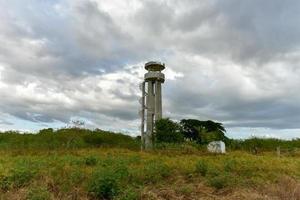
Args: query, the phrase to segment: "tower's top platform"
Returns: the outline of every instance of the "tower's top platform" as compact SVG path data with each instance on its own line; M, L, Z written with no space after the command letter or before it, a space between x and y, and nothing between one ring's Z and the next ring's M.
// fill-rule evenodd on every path
M163 63L158 62L154 61L149 61L151 62L147 62L145 65L145 69L149 71L161 71L165 69L165 64Z

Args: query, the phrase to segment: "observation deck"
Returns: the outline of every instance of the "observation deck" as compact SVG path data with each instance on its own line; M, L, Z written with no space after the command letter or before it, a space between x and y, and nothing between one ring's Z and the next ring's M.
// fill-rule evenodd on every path
M152 61L148 62L145 64L145 69L149 71L161 71L165 69L165 64L163 63Z

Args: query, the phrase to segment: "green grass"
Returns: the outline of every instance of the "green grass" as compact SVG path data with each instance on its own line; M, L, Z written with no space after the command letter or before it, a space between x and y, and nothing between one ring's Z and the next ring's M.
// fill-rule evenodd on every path
M55 150L33 151L23 152L19 155L14 152L0 150L0 184L1 188L0 199L8 198L12 191L14 195L21 195L21 191L26 191L27 198L32 199L46 199L51 197L55 199L70 199L71 197L97 199L138 199L145 193L147 199L147 191L159 191L159 188L180 188L174 191L179 192L181 196L196 193L194 186L200 183L215 190L242 188L255 188L260 187L264 188L266 184L274 184L284 176L292 177L296 180L300 180L300 157L289 157L279 158L272 154L268 153L264 155L257 156L242 152L231 152L226 155L193 154L185 155L174 153L174 155L165 155L161 152L147 153L116 148L94 148L92 149L70 150Z
M300 155L296 151L292 154L284 154L279 158L271 148L255 154L245 148L243 151L233 150L224 155L209 154L203 147L192 143L176 144L159 144L154 152L139 152L139 142L135 139L124 135L107 132L76 129L63 129L55 132L48 130L35 135L31 134L22 135L15 133L8 133L0 134L0 200L17 199L47 200L58 199L114 199L118 200L161 199L218 199L265 199L266 195L270 199L300 199Z

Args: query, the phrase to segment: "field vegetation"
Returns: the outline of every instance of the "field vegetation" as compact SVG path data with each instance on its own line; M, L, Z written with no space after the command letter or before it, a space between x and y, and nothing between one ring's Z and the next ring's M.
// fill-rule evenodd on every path
M58 130L48 129L41 130L38 134L22 134L15 132L5 132L0 134L0 200L25 199L29 200L82 199L153 200L160 199L178 200L193 199L293 199L300 200L300 155L298 149L300 145L300 140L287 141L275 139L265 139L253 138L246 140L227 140L227 154L223 155L210 154L206 150L205 145L193 140L165 141L157 143L156 149L150 152L140 152L140 139L120 134L98 130L94 131L76 128ZM282 155L278 155L276 150L279 145L282 150Z

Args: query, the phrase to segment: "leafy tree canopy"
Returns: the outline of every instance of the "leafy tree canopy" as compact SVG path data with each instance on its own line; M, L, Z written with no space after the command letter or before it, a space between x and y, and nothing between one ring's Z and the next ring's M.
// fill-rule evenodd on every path
M217 140L221 140L225 141L228 139L225 135L226 130L225 129L221 123L214 122L210 120L206 121L202 121L194 119L184 119L180 122L182 134L184 135L185 139L192 141L196 141L199 143L209 143L210 141Z
M180 131L180 125L177 123L173 121L168 118L164 118L166 119L161 119L157 121L156 120L155 127L156 131L155 136L156 141L158 142L177 143L183 142L184 138L181 132Z
M155 136L156 142L177 143L183 142L185 140L194 141L202 144L206 144L212 141L219 140L223 140L221 141L227 142L228 138L225 135L226 130L221 123L214 122L210 120L206 121L202 121L194 119L183 119L179 124L167 118L156 121L155 128L156 129Z

